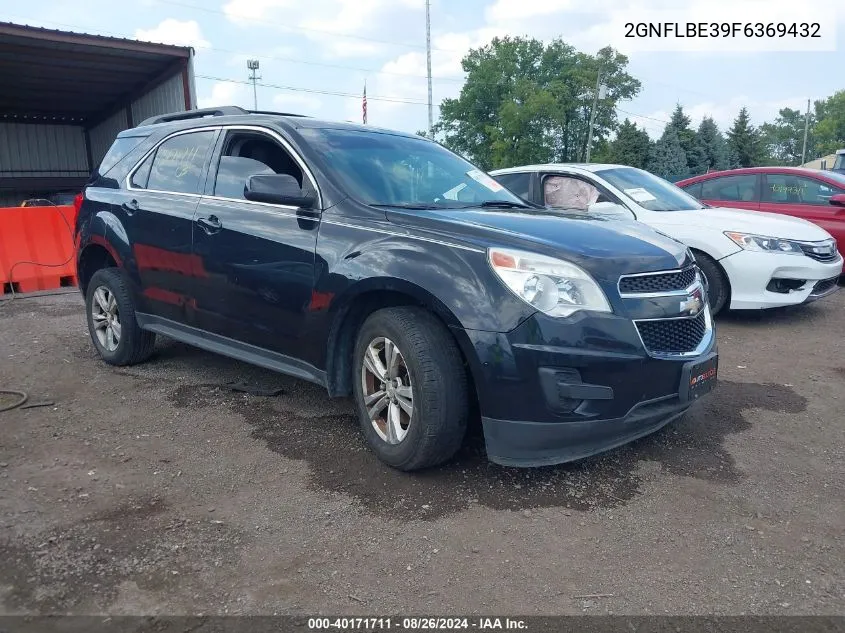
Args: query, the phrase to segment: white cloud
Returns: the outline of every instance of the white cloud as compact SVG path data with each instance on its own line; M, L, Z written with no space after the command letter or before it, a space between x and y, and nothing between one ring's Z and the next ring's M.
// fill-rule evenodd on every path
M199 25L195 20L182 21L171 18L166 18L155 27L149 30L137 29L134 36L138 40L183 46L190 46L198 49L207 48L211 45L203 36Z
M485 9L485 15L489 23L508 23L538 16L543 16L570 10L576 4L575 0L498 0Z
M239 105L252 107L251 95L247 90L247 86L235 83L218 81L212 84L211 90L209 94L198 98L198 104L200 108L212 107L230 105Z
M297 5L293 0L231 0L223 6L223 11L228 20L241 26L248 25L254 25L257 21L261 21L267 18L273 10L281 8L287 8Z
M228 20L237 25L255 27L261 25L306 37L319 46L317 50L323 57L372 57L385 50L385 42L379 42L394 20L403 21L409 19L408 10L415 12L424 9L426 0L312 0L306 11L302 11L302 5L292 0L230 0L222 8Z
M315 95L304 93L279 93L273 97L272 101L274 107L286 111L293 110L301 114L312 114L316 111L322 109L322 100Z

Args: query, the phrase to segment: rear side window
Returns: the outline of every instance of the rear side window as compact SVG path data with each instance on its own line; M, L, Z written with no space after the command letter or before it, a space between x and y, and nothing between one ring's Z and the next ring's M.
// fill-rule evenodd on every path
M125 157L147 137L140 136L136 137L117 137L102 160L97 171L102 176L106 175L111 169Z
M758 200L756 193L756 175L738 175L711 179L704 182L702 186L700 198L704 200L732 201L737 202L753 202Z
M150 154L134 172L130 181L133 188L146 189L151 170L154 154Z
M686 192L696 198L701 199L702 197L702 182L698 182L681 188Z
M152 162L147 185L148 189L168 192L197 194L201 192L201 180L206 158L215 137L215 131L204 131L178 135L167 140L158 147ZM142 163L138 171L145 167Z
M821 205L828 205L831 197L842 192L842 190L821 181L803 177L798 177L787 174L767 174L766 183L763 189L763 202Z

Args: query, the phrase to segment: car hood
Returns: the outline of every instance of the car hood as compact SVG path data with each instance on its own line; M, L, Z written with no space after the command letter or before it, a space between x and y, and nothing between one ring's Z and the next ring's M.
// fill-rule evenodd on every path
M674 225L695 226L723 231L753 233L764 236L805 241L818 241L829 239L830 235L820 227L806 220L786 215L721 207L715 207L698 210L666 213L660 214L659 225L664 226Z
M493 246L526 250L564 259L577 264L596 277L615 282L621 274L673 269L685 264L688 258L686 246L640 222L607 219L583 214L554 212L541 209L517 209L511 210L479 209L410 210L394 209L387 212L388 220L396 224L430 231L449 241L457 241L483 248Z

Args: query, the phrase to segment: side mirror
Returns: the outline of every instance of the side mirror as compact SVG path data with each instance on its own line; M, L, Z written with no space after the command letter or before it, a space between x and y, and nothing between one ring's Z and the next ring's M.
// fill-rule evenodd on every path
M293 206L307 209L312 208L316 200L315 196L302 190L296 179L288 174L260 174L249 177L244 188L244 198L251 201Z
M845 194L837 194L832 196L829 200L829 204L837 206L845 207Z
M593 214L620 219L635 220L635 215L631 211L622 205L611 202L597 202L590 205L587 210L589 214Z

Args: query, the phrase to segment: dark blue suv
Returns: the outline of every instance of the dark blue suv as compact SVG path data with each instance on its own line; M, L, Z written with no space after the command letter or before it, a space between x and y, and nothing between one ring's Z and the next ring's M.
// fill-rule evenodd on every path
M461 445L471 411L480 410L489 459L514 467L552 464L585 457L651 433L680 415L715 384L717 358L713 325L698 269L686 247L640 224L553 212L527 204L480 170L435 142L404 133L275 113L255 113L228 107L156 117L120 134L86 187L77 222L78 270L92 341L105 362L117 365L140 363L152 354L156 333L323 385L331 396L353 395L364 434L378 456L393 467L412 471L448 460Z

